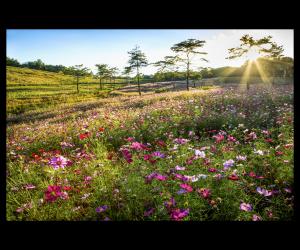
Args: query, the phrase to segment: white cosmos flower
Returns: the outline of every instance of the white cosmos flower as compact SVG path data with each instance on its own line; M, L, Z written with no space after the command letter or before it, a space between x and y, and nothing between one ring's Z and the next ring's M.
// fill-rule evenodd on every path
M195 155L201 158L205 158L206 156L204 151L196 150L195 151Z
M254 152L255 154L264 155L264 152L262 150L258 150L254 149Z

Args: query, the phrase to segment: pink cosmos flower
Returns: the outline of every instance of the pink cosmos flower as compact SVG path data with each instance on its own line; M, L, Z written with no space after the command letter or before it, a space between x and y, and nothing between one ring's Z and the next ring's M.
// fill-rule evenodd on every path
M219 143L224 140L224 136L220 134L216 134L218 135L214 135L213 138L215 138L215 142L218 143Z
M233 136L229 135L228 134L227 140L229 141L236 142L236 140Z
M157 174L158 173L154 172L145 177L145 181L146 183L150 183L152 180Z
M183 175L179 174L174 174L175 178L179 180L184 180L182 181L187 180Z
M260 221L263 219L261 217L255 214L252 216L252 221Z
M235 174L233 174L229 176L228 179L232 180L236 181L234 180L239 180L239 177Z
M87 176L83 179L86 181L91 181L92 179L92 177L91 176Z
M266 135L269 135L270 133L270 132L266 130L262 130L262 133Z
M180 184L180 187L184 189L188 192L192 192L193 190L193 188L189 185L185 183L181 183L183 184Z
M174 143L181 144L186 144L189 140L188 139L180 138L176 138L175 140L174 138Z
M292 193L292 190L289 188L284 188L284 191L288 193Z
M239 161L244 161L248 158L245 156L244 156L239 155L235 158Z
M133 142L130 147L131 149L138 150L143 150L148 149L146 146L141 143L137 142Z
M37 187L32 184L28 184L23 187L27 190L34 189Z
M205 199L209 198L211 196L211 192L210 189L204 188L199 189L197 190L198 194L204 198Z
M270 143L274 141L272 140L274 139L268 138L266 139L265 140L265 141Z
M193 131L189 131L188 135L190 136L188 137L191 137L195 135L195 132Z
M164 181L167 180L167 177L162 175L155 172L151 173L150 175L146 176L146 183L150 183L153 179L156 179L160 181Z
M20 207L16 209L16 212L19 213L23 212L24 210L28 210L32 208L33 207L33 203L31 202L24 204Z
M252 170L249 174L250 177L256 177L256 175Z
M247 211L251 211L252 209L252 205L250 204L245 203L241 203L240 206L240 210Z
M52 157L50 161L49 162L49 163L54 169L65 168L65 166L67 166L71 165L71 161L66 158L62 156L58 156L60 157Z
M211 172L217 172L217 169L215 168L209 168L208 171Z
M68 193L64 191L64 192L61 193L60 198L64 200L68 199L69 198Z
M177 165L175 168L175 170L182 171L186 169L185 167L181 167Z
M86 176L84 179L84 183L86 184L90 184L92 179L92 177L90 176Z
M171 213L171 219L176 221L180 221L187 216L188 216L189 212L189 209L173 209Z
M265 189L258 187L257 187L256 191L260 194L265 196L266 197L270 196L274 193L271 191L269 191Z
M133 142L134 140L134 138L133 137L129 137L126 139L125 140L129 142Z
M62 149L74 147L75 145L71 143L65 142L61 142L60 144L62 148Z
M254 140L258 137L257 136L255 132L251 132L249 135L249 137L253 140Z
M215 179L219 180L223 178L222 174L217 174L212 177L217 178Z

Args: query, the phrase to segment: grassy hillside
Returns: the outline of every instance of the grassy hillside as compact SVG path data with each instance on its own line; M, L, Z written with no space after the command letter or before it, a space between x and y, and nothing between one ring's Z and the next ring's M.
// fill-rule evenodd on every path
M42 109L47 109L63 105L85 101L95 100L104 97L110 91L123 85L120 84L113 84L105 83L102 92L99 88L99 81L90 77L85 77L80 80L80 93L78 94L76 90L76 81L74 77L67 75L30 69L7 66L7 83L6 87L7 95L7 114L9 115L22 113L33 110Z

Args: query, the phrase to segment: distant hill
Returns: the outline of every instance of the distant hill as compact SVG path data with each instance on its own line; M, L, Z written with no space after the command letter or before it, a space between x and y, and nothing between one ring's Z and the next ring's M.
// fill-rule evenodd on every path
M110 84L108 79L105 81L103 90L100 89L99 84L99 80L89 76L80 78L79 91L77 94L76 79L72 76L61 73L57 73L39 70L24 68L10 66L6 66L6 75L7 79L6 83L7 109L7 114L17 114L32 110L36 110L42 108L50 108L58 105L90 101L105 97L112 90L122 86L121 84L116 83L124 80L116 80L115 84Z

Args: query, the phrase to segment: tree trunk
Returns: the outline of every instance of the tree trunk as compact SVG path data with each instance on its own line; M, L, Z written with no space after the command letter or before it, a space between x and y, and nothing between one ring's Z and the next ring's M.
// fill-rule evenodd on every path
M79 76L77 76L77 93L79 93Z
M137 76L138 88L139 94L141 97L141 92L139 80L139 70L137 66Z
M187 72L186 79L187 89L189 92L189 61L188 59L187 68Z
M247 88L247 92L250 88L250 85L248 79L246 83Z
M172 80L173 86L174 91L175 89L175 80L173 76Z
M102 91L102 79L100 77L100 88Z

